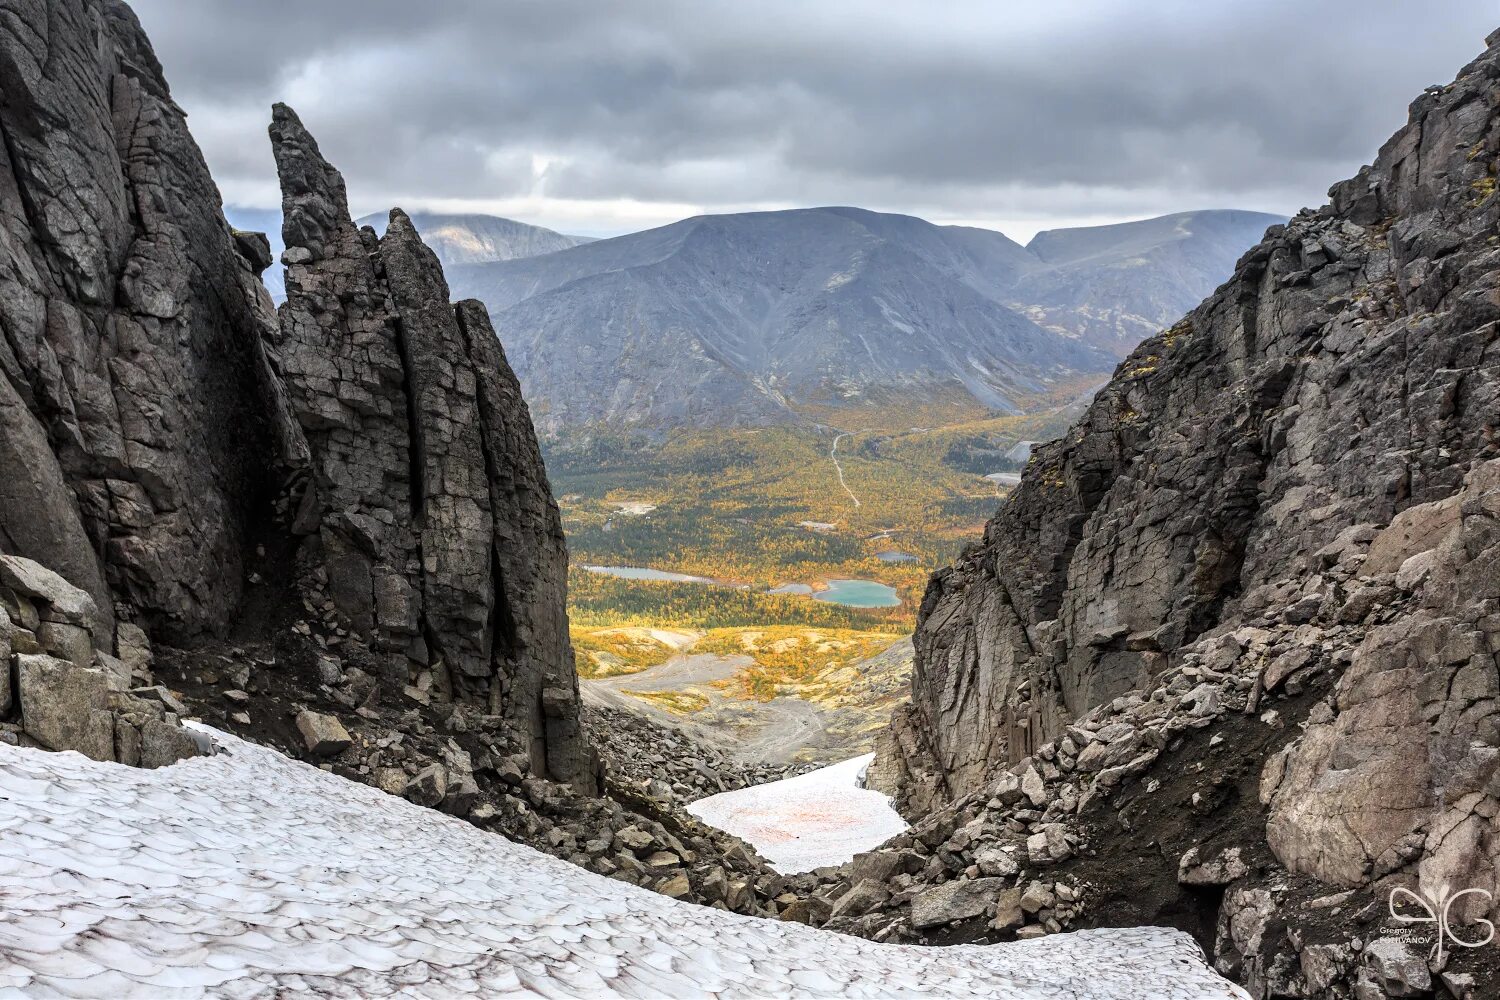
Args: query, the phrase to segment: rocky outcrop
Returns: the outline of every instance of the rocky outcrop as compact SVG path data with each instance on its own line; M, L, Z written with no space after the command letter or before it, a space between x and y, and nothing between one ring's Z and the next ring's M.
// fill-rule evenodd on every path
M129 644L133 666L96 646L100 640L109 640L108 620L101 614L92 596L43 566L25 558L0 554L0 742L82 753L93 759L156 768L212 749L207 737L182 728L178 713L182 706L152 683L149 646L134 637Z
M566 552L558 509L552 497L527 408L481 304L451 304L440 264L398 208L382 238L353 226L343 182L291 109L278 104L270 131L282 184L287 298L271 353L307 447L308 461L290 530L304 538L302 559L356 636L369 644L381 676L403 689L429 674L439 697L477 703L512 721L529 750L536 772L589 789L596 787L595 762L584 746L566 615Z
M215 186L133 15L122 3L62 0L10 9L0 35L0 311L0 550L33 558L89 591L104 616L113 618L117 597L164 635L187 636L222 627L236 607L242 583L242 554L275 459L260 334L271 318L258 281L229 235Z
M933 576L920 611L912 705L894 718L873 770L913 813L981 821L1033 867L1088 873L1092 919L1195 922L1221 968L1259 996L1429 996L1444 968L1409 961L1399 924L1378 923L1398 886L1431 901L1474 887L1450 913L1454 931L1497 914L1500 601L1496 516L1500 495L1500 198L1500 35L1451 85L1426 92L1371 166L1332 189L1330 205L1300 214L1240 260L1234 278L1175 327L1140 345L1064 439L1036 449L1019 488L956 565ZM1500 976L1490 952L1454 957L1452 995L1494 987ZM1159 853L1168 853L1182 894L1163 888L1154 909L1138 900ZM969 877L939 850L926 882ZM1139 859L1105 872L1104 857Z
M402 700L409 689L428 699L481 706L526 749L536 773L594 791L597 766L583 739L565 610L566 557L561 528L525 404L481 306L451 305L440 265L399 210L383 238L354 227L341 180L289 108L275 109L271 138L283 184L288 301L277 316L257 275L271 263L267 239L228 228L215 187L133 14L117 0L22 4L0 23L0 491L0 553L32 559L86 591L95 610L88 638L99 655L125 657L146 633L177 645L264 634L301 604L330 615L329 635L298 632L299 656L318 657L329 640L370 683L357 683L364 701ZM48 622L56 657L91 671L72 623ZM28 661L28 676L64 678L51 665Z
M1495 231L1500 201L1493 196L1500 130L1492 96L1500 58L1492 49L1447 88L1433 89L1413 103L1410 122L1356 178L1333 187L1329 206L1300 214L1240 260L1233 279L1176 326L1139 346L1064 439L1036 449L1021 485L958 564L935 575L921 607L913 710L896 724L914 776L936 776L931 795L910 784L917 807L971 791L1090 708L1150 682L1181 649L1219 624L1249 617L1272 601L1277 587L1316 568L1318 551L1355 525L1389 523L1401 510L1454 495L1473 460L1494 453L1497 408Z

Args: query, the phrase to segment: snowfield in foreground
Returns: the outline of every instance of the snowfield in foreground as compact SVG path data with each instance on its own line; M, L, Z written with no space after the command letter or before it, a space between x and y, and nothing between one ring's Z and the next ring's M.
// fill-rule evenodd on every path
M91 762L79 755L0 746L0 997L269 997L295 993L341 996L757 997L788 996L1071 998L1075 1000L1244 996L1208 970L1188 936L1164 928L1084 932L1013 945L935 949L881 945L808 928L685 904L592 874L461 822L215 732L226 753L151 771Z
M885 795L861 787L864 772L874 757L873 753L787 779L706 797L689 805L687 810L709 824L746 840L781 873L807 872L822 866L841 864L903 832L908 826Z

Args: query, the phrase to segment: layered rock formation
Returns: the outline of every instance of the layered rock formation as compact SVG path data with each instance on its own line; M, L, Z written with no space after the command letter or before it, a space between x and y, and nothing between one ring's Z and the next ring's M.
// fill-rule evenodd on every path
M289 109L276 108L271 135L283 183L288 300L277 318L257 274L271 263L266 239L229 230L212 180L133 14L116 0L21 4L0 25L0 399L0 552L32 559L87 591L99 612L92 639L106 656L115 652L121 626L179 643L265 630L276 607L330 600L343 655L380 679L372 697L400 698L405 687L420 683L423 697L484 707L527 752L534 772L593 791L596 769L581 734L564 599L566 558L561 529L526 408L481 306L451 305L438 261L399 212L382 240L352 225L341 180ZM247 617L242 600L248 568L268 550L296 564L266 567L282 586Z
M185 636L222 626L234 611L242 581L240 567L253 510L262 501L276 453L270 437L260 333L270 319L258 306L259 283L236 251L220 212L218 193L133 15L123 4L65 0L15 7L0 28L0 135L0 456L0 549L36 559L88 591L106 616L113 616L116 596L163 632Z
M1379 937L1380 951L1361 951L1393 886L1427 897L1478 888L1453 910L1454 923L1497 915L1500 795L1500 580L1496 532L1500 498L1500 198L1500 35L1451 85L1426 91L1372 165L1331 190L1329 206L1299 214L1240 260L1233 278L1175 327L1141 344L1066 437L1036 450L1019 488L956 565L933 576L919 614L913 703L893 720L875 773L913 813L946 814L1043 841L1031 864L1055 865L1049 822L1095 853L1184 850L1196 836L1216 843L1182 862L1182 882L1225 895L1213 944L1221 966L1261 996L1428 995L1441 969L1406 965L1400 938ZM1113 919L1182 919L1117 896ZM966 877L943 860L962 856L968 840L925 874L930 882ZM1185 768L1194 787L1184 800L1156 793ZM996 792L1029 774L1039 779L1021 804ZM1182 749L1206 728L1195 766ZM1242 777L1265 770L1246 802ZM1320 925L1328 909L1360 917ZM1222 862L1230 845L1251 864Z
M309 454L308 475L291 530L308 536L336 607L379 656L384 675L402 687L430 667L443 696L482 702L526 733L537 772L592 786L592 765L583 749L565 608L566 553L560 521L524 402L482 306L470 301L452 307L440 264L401 210L395 210L383 239L353 226L342 181L290 108L276 106L270 133L282 184L287 298L272 352Z

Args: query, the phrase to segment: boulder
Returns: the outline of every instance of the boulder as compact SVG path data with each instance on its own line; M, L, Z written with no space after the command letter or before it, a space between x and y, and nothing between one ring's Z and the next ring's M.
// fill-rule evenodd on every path
M1024 925L1026 915L1022 905L1022 891L1018 888L1012 887L1001 892L996 899L994 916L990 924L991 929L998 931L1014 930Z
M308 753L315 757L328 757L341 753L352 745L352 738L340 721L333 716L304 709L296 716L296 725Z
M416 804L428 807L435 807L443 801L448 791L448 772L441 764L433 763L424 768L406 782L403 792L403 797Z
M851 919L862 916L884 905L890 898L890 891L882 884L872 879L867 878L859 881L839 898L834 904L831 913L832 919Z
M43 620L40 624L36 634L39 643L48 653L71 662L80 667L94 666L95 652L91 633L83 627L67 623Z
M140 727L139 766L149 768L166 766L200 754L200 744L191 733L175 722L147 718Z
M1023 795L1035 808L1041 808L1047 803L1048 799L1045 783L1033 764L1028 762L1020 774L1020 787Z
M913 851L884 848L873 851L857 854L848 864L849 877L855 881L871 880L885 885L896 874L911 870L919 865L920 861Z
M1055 864L1071 856L1072 848L1067 840L1065 827L1059 823L1048 823L1038 828L1038 832L1027 838L1027 845L1028 858L1032 864L1040 866Z
M985 915L992 910L1007 887L1005 880L998 878L980 878L966 881L950 881L923 891L913 898L911 906L911 922L914 929L923 930Z
M983 875L1004 877L1015 875L1019 870L1019 864L1013 852L1006 851L1000 848L984 848L975 853L975 863Z
M1425 958L1418 955L1406 942L1394 937L1380 937L1368 943L1361 954L1363 965L1374 977L1387 996L1396 998L1426 996L1432 985L1431 977Z
M1039 880L1032 880L1021 894L1019 900L1020 907L1028 914L1034 914L1046 909L1052 908L1056 902L1055 892L1051 886Z
M655 844L655 838L649 833L634 825L630 825L616 832L614 838L617 843L630 851L635 852L646 850Z
M692 891L691 884L686 873L680 871L675 874L663 880L655 886L656 892L674 899L682 899L688 897Z
M51 750L75 750L95 760L114 761L114 720L108 709L108 679L102 670L87 668L44 654L23 654L15 657L22 725L25 732L39 743Z
M133 676L149 676L154 659L150 642L143 629L134 623L120 622L116 629L116 654L129 669Z
M1249 869L1242 859L1240 847L1229 847L1206 859L1200 846L1195 846L1185 853L1179 861L1178 880L1180 884L1195 886L1224 886L1249 874Z
M71 584L57 573L35 561L18 556L0 554L0 587L5 587L43 603L49 610L48 620L69 624L87 629L91 634L107 620L101 613L93 597L87 592Z

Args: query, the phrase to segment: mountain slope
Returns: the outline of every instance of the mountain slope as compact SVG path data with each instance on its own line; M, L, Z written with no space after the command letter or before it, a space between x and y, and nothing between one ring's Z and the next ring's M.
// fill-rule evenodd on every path
M592 238L567 235L545 228L491 215L414 212L409 217L426 243L444 266L502 261L541 255L592 242ZM372 226L379 235L384 233L388 220L387 213L373 213L355 220L358 226Z
M590 426L643 429L792 422L812 406L827 421L858 420L858 406L940 401L1001 412L1025 410L1059 385L1111 367L1115 356L1177 315L1229 273L1235 256L1278 217L1242 212L1198 212L1118 226L1042 233L1026 248L995 231L931 224L916 218L838 207L703 217L542 257L450 269L454 288L486 302L535 404L542 432L555 437Z
M1272 226L1286 221L1284 217L1254 212L1218 210L1182 213L1117 225L1052 230L1038 233L1026 247L1042 265L1025 273L1009 290L1008 301L1043 325L1066 331L1123 358L1141 341L1174 321L1231 274L1236 260Z
M651 429L686 424L732 425L791 421L796 407L813 403L848 407L923 396L1013 412L1070 376L1106 369L1110 361L1101 351L1039 327L996 300L1002 286L1030 262L1026 251L999 233L938 227L916 219L844 208L703 217L530 260L454 268L453 287L486 301L532 398L543 433L597 424Z

